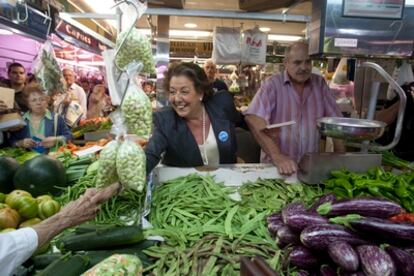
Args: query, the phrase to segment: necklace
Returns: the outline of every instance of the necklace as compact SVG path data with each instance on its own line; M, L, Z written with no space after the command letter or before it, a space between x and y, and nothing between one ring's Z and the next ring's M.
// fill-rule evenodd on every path
M203 105L202 120L202 126L203 144L203 148L204 156L203 161L204 165L208 165L208 160L206 148L206 138L205 129L206 125L205 112L204 106Z

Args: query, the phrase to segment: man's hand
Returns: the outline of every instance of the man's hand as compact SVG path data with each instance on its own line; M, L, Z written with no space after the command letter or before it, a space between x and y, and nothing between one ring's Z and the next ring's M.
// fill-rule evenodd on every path
M7 105L3 102L5 101L0 100L0 113L3 113L7 111L8 109Z
M293 160L286 156L282 155L278 155L277 157L273 158L273 164L277 167L278 171L281 175L287 175L289 176L297 172L298 168L296 162L293 161Z
M58 137L50 136L52 137L48 137L42 140L41 145L46 148L50 148L56 145L56 143L59 139Z
M19 147L27 148L31 148L36 146L36 142L34 141L30 138L26 138L24 139L19 141L17 144Z

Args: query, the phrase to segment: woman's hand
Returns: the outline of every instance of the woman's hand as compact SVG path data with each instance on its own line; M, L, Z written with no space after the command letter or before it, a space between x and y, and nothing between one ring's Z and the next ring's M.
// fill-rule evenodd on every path
M42 140L41 145L46 148L50 148L56 145L56 144L60 139L59 137L51 136L52 137L48 137Z
M25 148L31 148L36 146L36 142L34 141L30 138L26 138L22 140L21 139L18 143L17 141L17 146Z

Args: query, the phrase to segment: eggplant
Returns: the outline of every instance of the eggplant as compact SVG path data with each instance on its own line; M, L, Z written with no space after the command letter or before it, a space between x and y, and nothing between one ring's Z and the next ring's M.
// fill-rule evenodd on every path
M294 232L291 228L285 225L278 229L276 237L277 237L279 247L282 247L289 244L296 245L296 244L300 244L299 234Z
M286 224L287 218L289 216L293 214L301 213L305 213L307 211L305 205L301 203L297 202L295 203L291 203L287 205L283 208L281 213L283 222Z
M397 240L404 241L414 241L414 225L407 223L395 222L386 219L374 218L367 217L362 219L353 221L350 222L351 227L356 231L368 234L370 234L387 239Z
M300 239L303 245L318 250L327 248L330 243L343 241L353 245L367 244L367 242L361 238L356 234L348 230L344 227L339 225L333 225L327 224L325 225L315 225L306 227L300 234Z
M385 250L389 254L395 265L399 274L397 275L408 276L413 276L414 274L414 256L406 251L396 247L392 246L388 246Z
M297 267L301 269L311 269L317 267L319 263L319 260L311 250L305 247L300 245L301 246L295 246L292 250L289 255L289 263L292 265Z
M344 200L333 203L326 203L322 205L318 208L318 212L323 215L332 216L339 216L351 214L358 214L364 216L382 218L388 218L392 216L396 215L402 212L403 208L398 204L392 201L384 199L376 198L367 198L357 198Z
M274 237L276 236L278 229L282 227L284 225L281 214L277 213L271 215L267 218L268 226L268 230L270 234Z
M396 275L396 268L390 256L383 250L377 246L373 245L361 245L356 248L358 254L360 259L362 269L367 276L391 276Z
M320 215L316 213L304 212L302 212L294 213L293 212L288 214L285 217L285 223L295 231L300 231L307 227L307 226L323 224L329 224L329 222L327 218Z
M346 242L335 242L328 245L328 253L334 263L335 263L346 271L352 272L357 271L357 270L359 266L359 260L358 255L352 247L351 245Z
M325 204L323 203L328 203L328 202L332 203L336 202L337 199L335 194L331 193L327 194L326 194L319 198L319 200L312 205L309 210L309 211L314 212L316 212L320 205Z
M320 275L323 276L337 276L337 272L330 266L328 265L322 265L320 268Z

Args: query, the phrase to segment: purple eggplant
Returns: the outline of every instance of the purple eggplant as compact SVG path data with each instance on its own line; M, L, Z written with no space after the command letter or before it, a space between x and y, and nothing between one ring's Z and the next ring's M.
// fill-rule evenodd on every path
M414 256L406 251L396 247L392 246L388 246L385 250L390 256L394 263L397 268L399 275L406 276L413 276L414 274Z
M301 203L297 203L291 203L287 205L283 208L281 213L283 222L286 224L287 218L289 216L293 214L301 213L305 213L307 211L305 206Z
M341 276L366 276L366 274L365 273L361 271L355 272L350 272L344 271L341 269L340 268L338 274Z
M362 268L364 272L367 276L391 276L396 275L396 268L390 256L383 250L377 246L373 245L362 245L357 247L357 252L359 256Z
M329 224L329 222L327 218L320 215L316 213L304 212L299 212L297 213L290 213L285 216L285 223L295 231L300 231L307 227L307 226L323 224Z
M299 234L295 232L289 227L285 225L278 229L276 237L277 237L278 242L278 246L281 247L285 246L289 244L296 245L296 244L300 244Z
M319 263L319 260L311 250L303 246L295 246L292 250L289 255L289 263L292 265L302 269L309 269L317 267Z
M281 228L284 224L282 220L282 217L280 213L277 213L273 214L268 217L267 216L268 229L270 233L273 237L275 237L279 228Z
M414 241L414 225L407 223L395 222L386 219L374 218L367 217L360 220L351 221L350 224L352 228L359 232L370 234L387 239L410 241Z
M352 247L351 245L345 242L335 242L328 245L328 253L332 260L340 267L347 271L353 272L357 270L359 266L359 260L358 255Z
M376 198L356 198L354 199L349 199L336 202L331 204L329 203L322 204L318 209L318 213L329 216L339 216L351 214L358 214L364 216L382 218L388 218L395 215L399 214L403 211L402 207L398 204L392 201L384 199Z
M301 233L300 238L302 244L310 248L317 249L327 249L328 245L334 242L338 242L342 241L354 245L366 244L366 242L356 234L348 230L344 227L339 225L333 225L327 224L325 225L315 225L306 227Z
M337 276L337 272L330 266L328 265L322 265L320 268L320 275L323 276Z
M332 203L336 202L337 199L335 194L331 193L327 194L326 194L319 198L319 200L312 205L309 210L309 211L314 212L316 212L319 206L325 203L331 202Z

